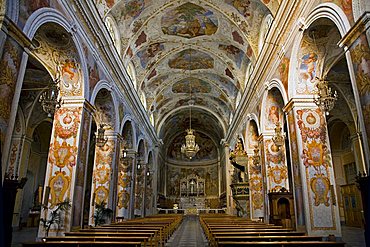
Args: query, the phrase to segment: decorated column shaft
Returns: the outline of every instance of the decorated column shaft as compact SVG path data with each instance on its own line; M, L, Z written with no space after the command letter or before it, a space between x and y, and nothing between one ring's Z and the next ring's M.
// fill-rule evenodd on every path
M300 167L300 157L298 147L297 136L297 132L295 123L294 112L292 109L292 104L288 103L284 110L287 114L287 118L289 131L287 138L289 138L290 149L292 170L292 179L291 183L292 183L291 187L293 190L295 202L295 208L296 222L297 230L304 230L306 226L305 225L305 214L303 202L302 179Z
M137 164L137 169L135 179L135 195L134 202L135 200L134 207L134 215L138 215L142 216L143 213L142 208L143 210L143 205L145 186L145 170L146 164L144 164L139 160Z
M117 192L117 207L116 216L119 217L129 218L129 211L130 193L131 187L132 167L132 163L131 158L127 157L123 157L123 152L121 152L119 162L118 169ZM124 148L123 146L122 149Z
M96 146L95 153L95 157L93 173L92 191L91 204L89 218L89 224L94 226L94 216L96 209L96 205L100 205L104 204L106 208L109 203L110 194L112 193L111 188L114 157L115 153L116 141L116 137L112 131L107 131L105 136L107 139L106 143L101 147Z
M73 202L74 196L74 188L76 180L76 164L79 162L77 158L79 150L79 144L81 136L81 122L83 111L83 99L81 103L75 100L70 103L66 99L63 106L55 112L54 117L52 133L50 144L47 168L45 177L44 194L44 206L41 213L41 218L45 220L49 220L51 216L51 212L56 209L58 204L68 201ZM62 222L57 226L52 224L49 235L54 235L59 231L64 232L70 230L71 223L72 211L69 210L62 213ZM45 227L44 229L40 223L39 235L45 235Z
M337 236L341 236L341 231L338 206L336 200L336 195L334 171L332 163L330 147L326 121L324 113L313 104L310 108L307 102L301 105L296 104L293 108L297 132L298 148L298 152L300 156L299 163L302 182L303 201L304 205L306 228L309 235L315 235L326 236L329 234L333 234Z

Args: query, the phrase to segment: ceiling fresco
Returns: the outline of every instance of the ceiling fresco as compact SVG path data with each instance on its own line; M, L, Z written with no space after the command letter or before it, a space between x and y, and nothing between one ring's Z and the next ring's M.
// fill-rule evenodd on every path
M132 64L135 69L135 77L140 93L144 93L148 112L153 115L156 129L160 138L172 142L174 136L180 136L179 132L186 130L180 128L188 119L189 100L194 99L193 121L202 122L201 117L205 115L212 118L197 127L200 133L207 135L218 144L225 134L229 121L229 116L235 113L237 96L243 93L245 86L247 66L255 63L258 56L258 47L259 35L264 18L268 15L275 15L279 6L278 0L173 0L96 0L97 8L103 17L108 16L114 19L119 33L121 46L120 53L125 66ZM169 121L177 118L177 125L173 126ZM172 137L168 139L168 135L163 128L170 132ZM178 132L172 134L173 129Z

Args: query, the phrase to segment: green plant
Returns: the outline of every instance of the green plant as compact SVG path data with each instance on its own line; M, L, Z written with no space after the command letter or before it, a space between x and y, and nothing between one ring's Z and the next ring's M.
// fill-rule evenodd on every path
M45 219L41 218L40 221L46 233L46 236L48 236L51 226L55 224L58 225L58 230L60 227L60 225L62 221L62 212L70 210L71 204L68 198L67 199L60 203L56 204L56 209L52 211L51 212L49 215L49 219ZM44 206L44 209L49 209L48 207Z
M113 210L109 209L111 208L106 208L106 203L104 202L99 203L101 204L96 203L95 206L94 220L95 226L103 224L106 222L106 219L111 217L113 213Z

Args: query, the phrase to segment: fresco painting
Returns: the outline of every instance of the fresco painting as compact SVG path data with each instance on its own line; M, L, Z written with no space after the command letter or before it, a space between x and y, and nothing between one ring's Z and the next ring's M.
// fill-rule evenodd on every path
M141 66L143 69L147 68L148 63L152 62L150 60L153 58L162 51L164 50L164 46L163 43L153 43L138 52L137 55L139 57ZM149 68L152 66L148 66Z
M187 49L182 51L177 54L171 59L169 60L168 64L170 68L179 69L189 70L206 69L210 69L214 68L214 60L211 56L204 52L192 49Z
M215 34L218 28L218 19L211 10L207 10L200 6L196 5L192 3L186 3L182 5L168 11L162 16L161 23L163 33L169 35L182 36L180 37L191 38L196 37L204 35L210 35Z
M303 55L300 61L301 63L299 69L299 79L298 83L296 87L296 90L298 94L311 94L314 92L315 88L315 79L317 75L317 66L318 56L315 52L310 52L310 53Z
M243 62L246 63L246 57L244 52L238 48L232 45L226 45L220 44L218 48L226 53L227 56L234 61L239 69L240 69L243 64Z
M282 108L284 104L281 96L280 91L275 88L268 92L266 103L265 117L266 121L265 128L267 130L274 130L275 126L278 121L282 122L283 120L283 115Z
M239 13L245 17L249 17L251 14L251 8L250 10L251 5L251 1L249 0L226 0L225 2L230 5L234 7Z
M191 93L210 93L212 89L212 86L207 82L198 78L190 77L181 80L175 83L172 87L172 92L175 93L184 93L189 94L190 92L190 87L191 89Z
M308 206L309 204L311 215L311 228L314 230L324 230L322 229L332 230L336 230L335 212L330 201L332 191L330 187L334 174L330 152L328 145L328 137L326 123L324 114L318 109L296 109L297 119L297 125L300 131L302 142L302 146L301 157L304 167L309 199Z

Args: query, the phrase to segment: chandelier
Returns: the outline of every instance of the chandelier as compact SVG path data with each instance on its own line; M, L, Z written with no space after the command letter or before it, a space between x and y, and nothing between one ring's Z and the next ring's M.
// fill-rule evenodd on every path
M334 106L338 96L336 91L333 93L331 88L329 87L328 82L326 79L320 79L316 77L317 82L316 85L317 91L318 89L317 95L315 95L314 100L315 104L327 115L329 115L329 111L331 111L332 110Z
M60 80L61 79L57 78L40 94L39 101L41 104L43 111L47 113L49 118L50 117L54 114L55 110L59 109L61 106L61 100L59 97L59 93L60 89L58 85Z
M191 110L192 104L191 100L189 104L190 106L190 125L189 129L186 130L187 135L185 137L185 144L182 145L181 150L181 151L187 158L192 159L196 154L199 150L199 147L197 143L196 145L194 131L191 127Z
M280 147L284 145L285 137L283 133L282 132L282 128L279 121L277 121L275 125L276 125L275 130L275 134L272 138L272 140L277 148L280 149Z
M104 134L105 134L105 130L104 128L105 124L100 124L100 125L97 131L96 144L96 146L101 147L102 147L107 143L108 139L109 138L106 138Z
M182 145L181 149L181 153L185 154L185 156L191 160L196 154L199 150L199 147L197 143L196 145L194 131L191 127L191 113L192 106L194 102L192 99L192 92L191 81L189 81L190 97L189 103L190 121L190 125L189 129L186 130L187 135L185 137L185 144ZM191 49L189 49L189 71L191 68Z

